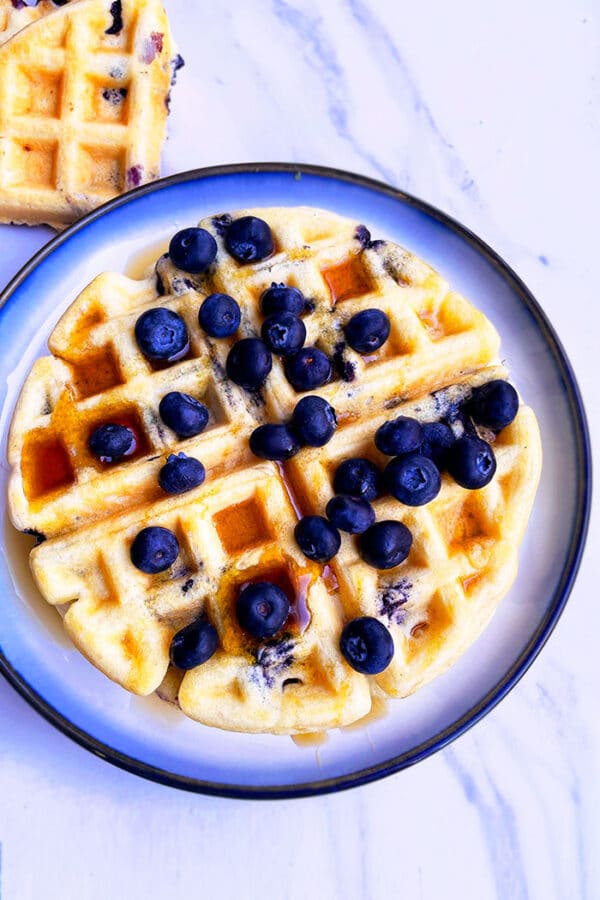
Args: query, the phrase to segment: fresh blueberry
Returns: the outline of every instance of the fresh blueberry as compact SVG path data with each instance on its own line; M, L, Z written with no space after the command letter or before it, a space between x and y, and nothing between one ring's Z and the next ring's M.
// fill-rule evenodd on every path
M310 559L319 562L325 562L331 559L339 551L341 543L340 535L336 528L322 516L304 516L297 524L295 528L295 538L302 552Z
M204 619L200 618L183 628L174 635L170 647L170 659L172 664L179 669L186 671L194 668L204 663L213 656L218 646L219 640L217 632L214 626Z
M224 338L233 335L237 330L240 324L241 318L240 308L236 300L228 295L220 293L216 293L207 297L201 305L198 316L200 326L210 336L216 338Z
M347 343L356 351L361 354L369 354L380 348L388 338L390 333L390 322L388 316L379 309L366 309L354 315L345 327L345 335Z
M268 224L261 219L253 216L245 216L232 222L225 235L225 245L230 254L238 261L244 263L259 261L271 255L274 249L274 243L272 233Z
M176 455L169 455L166 463L159 472L159 484L166 493L173 494L181 494L201 485L205 479L205 469L202 463L195 459L187 456L184 452Z
M290 604L288 597L280 588L269 582L257 582L246 585L241 591L237 603L236 609L238 621L242 628L254 637L261 639L274 636L283 626L289 614Z
M423 434L423 440L420 451L422 455L430 458L440 470L445 468L445 460L447 452L456 439L454 433L448 424L441 422L429 423L422 426Z
M353 619L344 627L340 641L340 647L343 655L350 666L358 672L368 675L375 675L385 670L389 665L394 654L394 645L390 632L377 618L365 616Z
M136 448L136 438L134 432L129 428L123 425L110 423L100 426L93 431L89 438L88 445L92 453L104 463L112 463L133 453Z
M276 424L268 424L257 427L251 434L249 444L253 454L261 458L281 461L289 459L299 451L300 447L294 434L286 425Z
M302 347L306 338L306 329L302 320L288 311L271 315L264 321L261 331L262 339L270 350L276 355L287 357L297 353Z
M485 441L473 435L465 435L457 440L448 451L446 461L448 471L459 485L468 489L478 489L483 487L491 481L496 471L496 460L491 446Z
M181 438L186 438L194 436L202 432L207 426L209 419L209 413L207 407L202 403L188 394L177 391L173 391L163 397L159 405L159 413L163 422Z
M165 527L151 526L140 531L134 540L130 550L131 562L140 570L148 574L156 574L169 568L175 561L179 553L179 544L175 535Z
M377 498L381 492L381 474L377 466L367 459L358 457L349 459L342 462L336 471L333 483L335 494L345 494L371 501Z
M390 461L384 472L384 481L387 488L394 497L403 503L410 506L421 506L433 500L439 492L441 487L440 473L432 460L427 457L417 454L409 454L397 457Z
M314 347L305 347L285 361L285 374L291 385L299 392L313 390L325 384L331 376L331 364L327 356L321 351Z
M359 537L359 548L362 559L370 565L379 569L389 569L397 566L408 557L412 544L412 534L403 523L391 520L384 520L374 524Z
M305 309L305 299L301 291L297 288L280 283L273 282L270 288L263 292L260 299L262 313L266 316L281 312L288 312L299 317Z
M272 367L272 358L268 349L262 341L256 338L245 338L235 343L228 354L226 366L229 378L237 384L248 390L253 390L259 387L266 379Z
M375 446L385 455L394 456L419 451L423 438L423 431L419 422L413 418L402 416L398 417L385 423L378 428L375 434Z
M504 380L493 380L475 389L466 406L468 412L476 423L497 431L509 425L517 415L519 405L519 401L517 393L513 386Z
M301 399L295 407L291 424L302 445L316 447L324 446L332 437L337 426L337 419L335 410L332 406L319 396L308 396Z
M206 271L215 260L217 252L217 245L213 236L203 228L192 227L180 231L174 235L169 246L169 256L176 267L192 274L198 274Z
M346 495L337 495L330 499L326 508L327 516L334 526L341 531L353 534L361 534L375 523L375 512L368 501Z
M146 310L138 319L135 326L135 335L139 348L146 357L153 360L176 361L186 354L189 348L188 332L184 321L177 313L162 307Z

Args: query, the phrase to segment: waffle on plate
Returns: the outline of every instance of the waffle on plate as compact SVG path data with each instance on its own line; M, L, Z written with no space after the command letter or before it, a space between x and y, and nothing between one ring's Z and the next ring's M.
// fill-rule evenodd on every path
M9 436L9 508L16 527L39 535L29 562L43 597L63 611L65 627L82 653L111 678L134 693L169 695L188 716L208 725L246 732L300 733L348 724L368 714L374 695L406 696L452 665L478 635L515 579L518 552L539 479L542 453L535 415L520 401L498 359L499 337L487 318L412 253L387 241L373 240L365 226L320 209L275 208L222 213L179 235L145 281L106 272L95 279L65 312L49 339L50 356L36 360L21 392Z

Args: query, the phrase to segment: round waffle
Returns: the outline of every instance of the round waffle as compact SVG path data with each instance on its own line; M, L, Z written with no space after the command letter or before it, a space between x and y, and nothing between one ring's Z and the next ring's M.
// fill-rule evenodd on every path
M372 240L365 226L322 210L280 207L221 214L200 223L217 239L217 259L206 274L195 276L177 269L165 255L145 281L108 273L95 279L64 314L49 339L51 356L36 360L17 404L9 438L9 508L16 528L35 532L42 541L31 553L32 572L46 601L64 609L64 625L80 650L102 671L129 690L144 695L158 689L176 700L187 715L208 725L249 732L299 733L349 724L367 714L373 694L407 695L451 665L479 634L515 578L518 551L534 497L541 465L540 440L534 413L522 404L513 423L497 434L479 430L493 445L498 471L487 487L470 492L443 473L441 492L425 507L409 507L386 495L374 502L377 518L403 521L414 537L407 561L387 572L370 567L360 557L355 536L344 535L339 553L326 565L309 561L296 544L293 531L301 514L324 514L336 468L345 458L361 456L385 463L373 441L375 430L388 419L407 414L423 423L444 421L482 384L508 375L498 364L499 337L490 322L425 263L393 243ZM246 392L228 379L224 365L233 341L261 333L260 295L275 281L298 287L310 302L306 316L307 345L316 345L333 360L333 377L317 393L335 407L339 428L324 448L305 448L285 464L258 460L249 450L249 436L259 423L288 421L300 395L290 386L278 358L261 390ZM260 641L242 631L234 611L240 588L252 581L270 581L281 587L292 601L288 620L276 638ZM392 634L395 652L391 664L377 676L364 676L350 668L339 649L343 623L361 614L378 618ZM167 366L150 363L138 349L133 328L143 311L158 306L173 309L186 321L191 347L185 358ZM208 661L183 674L168 665L173 634L203 613L217 629L220 647ZM226 251L223 236L232 218L259 215L272 229L276 248L268 260L240 265ZM180 552L173 566L158 575L146 575L131 564L130 547L141 528L164 526L178 537ZM210 413L209 426L198 436L181 441L163 423L157 410L162 397L176 389L204 401ZM390 337L379 351L363 357L345 344L343 327L356 312L369 308L383 309L391 323ZM89 453L88 438L94 427L112 421L127 423L137 436L137 452L120 464L105 466ZM210 339L198 325L198 310L205 296L217 291L233 295L241 306L241 326L233 338ZM208 476L202 485L182 495L166 496L158 485L158 473L170 453L182 452L203 462ZM460 418L452 424L457 436L465 426Z

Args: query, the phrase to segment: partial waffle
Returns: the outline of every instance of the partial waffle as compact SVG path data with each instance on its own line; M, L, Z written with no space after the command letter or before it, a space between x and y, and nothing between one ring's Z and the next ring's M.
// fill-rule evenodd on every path
M0 0L0 45L5 43L18 32L28 25L53 12L60 7L51 0L39 0L35 6L30 6L21 0Z
M172 74L173 45L167 18L160 0L123 0L116 4L106 0L79 0L61 8L44 5L30 9L16 9L4 19L9 30L21 17L39 19L22 28L0 47L0 221L31 224L47 224L60 229L120 193L160 176L160 156L166 130L167 106Z
M508 375L497 363L499 337L490 322L420 259L390 242L372 241L364 225L315 209L243 210L267 220L275 238L276 254L262 263L240 266L226 252L221 237L232 216L216 216L201 223L217 237L218 257L206 276L193 276L176 269L166 255L158 261L155 275L138 282L116 274L101 274L66 311L49 340L52 356L37 360L22 390L9 437L9 507L16 526L46 539L31 552L31 568L44 597L55 606L66 604L65 625L79 649L108 676L135 693L170 692L187 715L206 724L239 731L284 733L309 732L351 723L368 713L374 692L404 697L451 665L482 630L515 577L518 549L535 494L542 458L534 413L522 404L514 422L498 434L482 433L493 445L498 467L494 481L478 491L467 491L443 473L441 493L425 507L407 507L387 495L374 502L377 518L403 521L414 535L408 560L389 572L370 568L359 557L355 538L344 535L340 552L328 565L307 561L294 540L294 526L302 514L324 514L337 464L354 455L384 463L372 440L377 428L388 419L407 414L425 423L445 420L479 385ZM307 344L315 343L335 360L334 379L316 391L336 408L340 427L326 447L303 449L287 463L259 462L249 450L249 436L258 423L287 420L300 396L291 388L278 359L260 391L246 392L227 379L224 362L234 339L209 339L198 326L198 309L206 294L228 292L240 302L243 318L236 339L260 333L259 295L274 281L298 286L309 300ZM235 617L235 601L242 585L258 580L275 582L291 597L291 615L277 638L260 641L243 632ZM343 623L359 615L374 616L390 630L396 650L391 665L377 677L362 676L348 666L338 646ZM177 311L186 322L191 344L186 358L167 366L150 363L137 347L133 329L141 313L158 305ZM175 632L204 613L218 631L219 648L207 662L183 674L169 668L169 646ZM158 524L176 534L180 549L176 563L159 575L145 575L131 564L129 549L140 529ZM161 398L176 389L202 399L210 411L209 427L196 437L181 441L162 423L157 409ZM371 358L362 357L345 345L343 326L359 309L382 308L391 320L390 340ZM137 451L124 463L106 466L91 456L87 443L91 430L105 422L127 423L137 435ZM181 451L201 461L208 471L205 483L183 495L165 496L157 482L167 454ZM465 424L453 418L457 436Z

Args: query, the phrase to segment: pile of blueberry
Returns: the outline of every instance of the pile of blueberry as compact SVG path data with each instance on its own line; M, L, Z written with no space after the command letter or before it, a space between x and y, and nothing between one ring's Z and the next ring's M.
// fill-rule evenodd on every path
M491 445L476 434L475 423L497 432L513 421L518 409L518 397L510 384L496 379L476 389L459 412L465 431L458 439L448 422L423 424L403 415L383 424L375 433L375 447L391 458L383 472L367 458L352 458L341 463L334 476L334 497L327 503L326 516L301 517L295 528L295 538L304 555L317 562L327 562L341 549L341 532L358 535L359 552L363 560L377 569L395 568L409 556L413 535L403 523L391 520L376 522L372 501L386 491L406 505L421 506L436 498L441 486L441 471L446 470L463 488L478 489L491 482L497 466ZM307 311L306 300L297 288L275 283L260 297L264 320L260 338L244 338L233 345L227 359L227 374L235 383L250 391L261 386L272 368L272 353L283 358L287 379L297 391L315 390L331 378L331 362L317 347L304 347L306 328L300 316ZM318 395L300 399L289 423L260 425L250 437L250 448L257 457L284 462L304 446L322 447L331 439L337 426L336 411ZM260 640L273 637L282 629L289 615L290 602L284 591L270 582L257 582L242 587L236 605L237 620L244 631ZM377 619L365 615L348 622L341 635L340 648L349 665L363 674L377 674L388 666L395 650L389 630ZM144 312L134 328L139 347L149 359L170 362L184 357L190 348L186 326L179 315L162 307ZM249 215L227 224L224 241L228 251L240 263L262 260L274 252L274 241L268 224ZM156 526L143 529L131 545L131 560L138 569L149 574L161 573L174 563L179 553L178 539L170 530ZM175 634L170 651L172 664L185 671L210 659L219 644L215 627L202 616ZM214 238L202 228L189 228L175 235L168 250L175 266L192 273L205 272L215 260L217 248ZM183 438L201 432L208 422L207 408L188 394L173 391L161 401L159 412L164 422ZM377 351L390 336L389 318L378 309L366 309L353 316L345 327L346 342L359 353L366 354ZM211 338L230 338L240 326L241 314L236 300L224 294L213 294L204 300L198 315L200 325ZM167 493L181 493L201 484L205 476L203 464L181 453L170 456L160 472L159 483ZM111 462L131 452L129 429L112 423L96 430L89 439L90 448L101 460Z
M341 542L339 531L359 535L359 553L367 563L379 569L394 568L407 558L413 538L405 525L391 520L375 523L375 515L371 502L386 491L405 505L422 506L435 498L441 489L441 471L445 470L465 489L480 489L490 482L496 470L496 462L491 445L478 436L473 423L498 431L513 421L518 409L518 397L513 387L505 381L494 380L476 389L459 412L465 433L457 438L449 424L442 422L422 424L412 417L400 416L383 424L375 433L375 445L381 453L392 458L382 472L372 461L361 457L346 460L337 468L333 483L335 495L327 504L326 517L310 516L302 518L296 527L296 540L307 557L322 562L327 561L338 552Z

